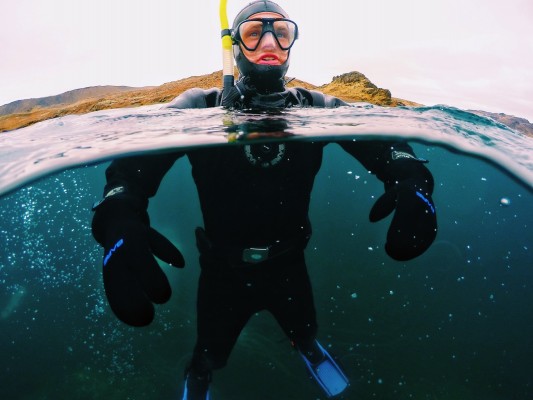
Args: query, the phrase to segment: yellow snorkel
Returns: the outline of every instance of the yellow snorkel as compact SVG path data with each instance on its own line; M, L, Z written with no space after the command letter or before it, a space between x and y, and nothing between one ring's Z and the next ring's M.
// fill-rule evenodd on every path
M228 92L234 85L234 78L233 53L232 48L233 42L231 37L231 33L227 16L227 0L221 0L219 12L220 14L221 31L223 54L223 98L226 97Z

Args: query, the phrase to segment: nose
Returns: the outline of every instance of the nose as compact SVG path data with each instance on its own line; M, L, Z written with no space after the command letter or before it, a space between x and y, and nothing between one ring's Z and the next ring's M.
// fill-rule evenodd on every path
M274 32L266 32L261 39L260 44L261 48L274 48L277 46L277 42L274 36Z

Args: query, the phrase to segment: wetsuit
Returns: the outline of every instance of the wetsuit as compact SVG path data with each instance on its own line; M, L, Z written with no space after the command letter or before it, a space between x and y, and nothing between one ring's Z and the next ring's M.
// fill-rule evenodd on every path
M241 331L250 317L258 311L267 310L271 312L287 335L295 344L309 342L315 338L317 329L312 293L303 252L312 231L308 218L310 197L315 177L321 166L324 142L287 141L265 144L236 145L219 148L196 149L169 154L133 157L114 161L106 172L107 180L106 193L118 186L126 187L129 193L144 202L155 194L163 177L177 159L186 155L192 166L192 173L198 192L205 226L196 232L201 268L197 304L198 335L192 365L197 371L207 371L224 366ZM414 170L432 180L429 171L413 157L394 157L394 154L413 155L412 149L405 143L384 141L348 141L338 143L387 185L406 177ZM302 89L291 89L282 93L276 93L274 101L282 101L284 106L305 106L334 107L346 104L338 99ZM221 92L217 89L204 90L193 89L184 93L171 103L168 107L185 108L215 107L220 105Z

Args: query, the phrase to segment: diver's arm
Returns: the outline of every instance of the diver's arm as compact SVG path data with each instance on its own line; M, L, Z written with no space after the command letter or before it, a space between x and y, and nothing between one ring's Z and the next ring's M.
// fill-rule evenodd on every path
M177 159L184 155L182 153L170 153L141 156L134 156L118 159L112 162L106 171L106 179L107 181L104 192L105 196L112 190L122 186L131 195L144 200L155 195L164 176L172 166Z
M319 92L311 91L311 93L318 93L324 96L324 107L327 108L334 108L342 106L349 106L349 104L340 99L336 97L325 94L323 94Z
M193 88L184 92L166 105L167 108L189 109L190 108L207 108L219 106L221 101L221 90L217 88L213 88L206 90L197 88Z
M118 187L124 187L131 195L146 199L153 196L156 192L163 177L177 159L184 155L181 153L171 153L169 154L142 156L136 156L115 160L106 171L107 182L104 195ZM217 88L212 88L207 90L196 88L192 88L182 93L172 101L168 103L165 107L182 109L193 108L206 108L218 106L220 102L221 90Z
M432 174L423 164L428 161L417 158L409 144L402 142L378 141L354 141L340 143L343 148L361 162L365 168L374 174L384 183L385 192L375 203L370 212L369 218L371 222L377 222L395 211L387 235L385 249L388 255L397 261L405 261L417 257L426 251L435 239L437 232L437 224L436 211L432 198L434 186L434 180Z
M95 239L104 249L102 268L105 292L111 308L117 317L128 325L137 326L146 326L153 320L155 311L153 304L165 303L171 297L171 288L165 274L159 266L154 256L176 267L184 267L184 260L179 250L166 238L150 226L150 220L147 212L148 198L155 194L163 177L181 153L129 157L113 161L106 171L107 182L104 193L104 198L93 206L94 214L92 222L92 232Z
M387 187L396 183L399 181L415 177L426 180L432 193L433 190L433 178L431 173L424 165L428 161L417 157L410 145L405 142L397 141L398 142L371 140L369 141L361 140L355 141L343 141L339 142L342 148L358 160L368 171L377 176Z
M103 199L94 204L92 209L95 213L93 219L93 235L98 243L104 245L106 229L111 225L110 221L119 214L123 215L123 211L129 211L129 216L133 219L140 218L144 224L149 225L149 218L147 212L149 198L155 195L164 176L173 164L184 153L171 153L160 155L135 156L114 160L106 171L106 182ZM121 209L120 214L109 210Z
M117 188L121 188L130 195L145 201L156 193L160 183L163 177L177 159L181 157L184 153L172 153L161 155L139 156L129 157L113 161L106 173L107 182L103 196L107 196L111 193L116 193ZM220 105L221 90L217 88L212 88L207 90L196 88L192 88L182 93L172 101L168 103L165 107L182 109L193 108L206 108Z
M328 95L318 91L305 89L300 87L293 88L288 89L294 96L297 100L296 99L296 103L304 107L330 108L334 108L342 106L348 106L349 104L338 98L333 96Z
M104 198L93 206L92 232L95 239L105 249L102 266L105 292L111 308L117 317L128 325L137 326L146 326L153 320L155 312L154 305L164 303L171 297L171 288L167 278L154 257L166 262L176 267L184 267L184 260L182 254L170 241L150 226L150 221L147 211L149 198L155 195L164 176L183 152L128 157L113 161L106 171L107 182L104 192ZM178 108L196 108L214 106L219 97L216 89L209 91L194 89L181 95L171 104Z

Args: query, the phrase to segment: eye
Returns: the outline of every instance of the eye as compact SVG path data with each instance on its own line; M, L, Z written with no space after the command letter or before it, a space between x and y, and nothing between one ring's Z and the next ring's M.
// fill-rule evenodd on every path
M243 23L240 28L240 34L243 39L253 39L259 37L261 34L262 27L261 23L258 23L254 21L250 21Z
M255 38L259 36L260 34L261 33L257 30L253 31L251 31L247 33L249 38Z
M276 30L276 36L279 38L284 38L288 36L288 33L286 29L280 29Z

